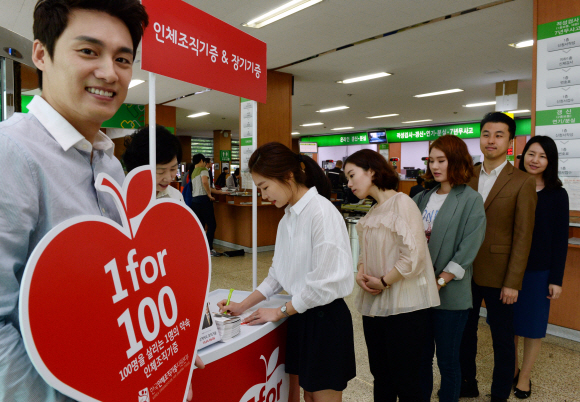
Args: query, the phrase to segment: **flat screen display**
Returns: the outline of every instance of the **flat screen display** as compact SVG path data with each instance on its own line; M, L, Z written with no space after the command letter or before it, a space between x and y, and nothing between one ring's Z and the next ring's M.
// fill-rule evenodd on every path
M318 145L316 142L300 142L299 145L299 149L300 153L317 153Z
M383 143L387 142L387 138L386 133L385 131L374 131L372 132L368 132L369 142L370 143Z

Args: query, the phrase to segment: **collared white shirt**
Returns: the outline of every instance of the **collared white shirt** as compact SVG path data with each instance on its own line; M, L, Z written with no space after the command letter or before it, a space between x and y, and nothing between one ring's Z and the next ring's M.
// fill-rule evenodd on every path
M329 200L319 195L314 186L294 205L286 207L284 216L278 226L273 262L267 277L257 288L267 299L285 289L292 297L292 304L298 313L303 313L307 309L328 304L336 299L348 296L353 290L354 282L353 265L349 239L343 217Z
M100 132L92 145L67 121L42 98L36 95L28 106L29 114L16 113L9 119L0 123L0 401L19 401L58 402L71 400L50 387L39 375L27 355L19 329L18 303L21 278L28 259L35 247L50 230L65 220L83 215L98 215L106 217L120 224L120 216L113 198L110 194L96 191L94 184L99 173L107 173L121 186L125 177L120 163L113 154L114 149L113 142Z
M501 172L508 162L507 158L503 163L494 169L488 174L484 169L484 165L482 162L481 169L481 173L479 177L478 187L478 191L482 196L484 202L485 202L492 188Z
M175 188L170 185L165 189L157 193L156 198L156 199L167 198L171 198L181 202L184 202L183 196L181 192Z

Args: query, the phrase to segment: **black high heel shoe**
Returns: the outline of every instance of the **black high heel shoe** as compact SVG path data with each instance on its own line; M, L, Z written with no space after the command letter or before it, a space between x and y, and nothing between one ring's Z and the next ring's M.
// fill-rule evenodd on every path
M530 397L532 392L532 384L530 379L529 384L529 391L523 391L517 388L517 385L515 388L514 392L514 396L519 399L526 399Z

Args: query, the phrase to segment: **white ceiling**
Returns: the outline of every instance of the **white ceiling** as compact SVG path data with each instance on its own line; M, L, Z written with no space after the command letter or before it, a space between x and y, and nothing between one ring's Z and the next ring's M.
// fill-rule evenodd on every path
M243 23L288 1L286 0L184 0L190 4L266 42L268 47L268 69L275 69L371 37L485 5L490 7L425 25L314 58L279 70L295 76L293 103L293 129L304 135L328 133L335 127L354 126L356 131L379 127L401 127L406 120L433 119L432 124L477 120L495 107L463 108L463 104L495 100L495 82L519 79L519 109L531 109L532 48L514 49L507 44L533 38L533 2L529 0L498 1L488 0L328 0L260 29L241 27ZM213 129L238 131L238 98L224 93L211 91L165 104L178 107L177 119L178 135L210 135ZM36 0L0 0L0 25L32 40L32 13ZM156 100L160 104L205 88L157 76ZM392 76L375 80L345 85L334 81L381 71L391 72ZM147 103L148 90L145 83L129 90L128 103ZM460 87L464 92L427 98L414 98L412 95ZM322 114L316 113L320 109L347 104L351 109ZM137 62L134 68L134 78L147 79L147 72L141 71ZM369 120L365 116L399 113L397 117ZM189 114L206 110L210 115L194 119L185 118ZM305 128L298 125L321 120L325 126Z

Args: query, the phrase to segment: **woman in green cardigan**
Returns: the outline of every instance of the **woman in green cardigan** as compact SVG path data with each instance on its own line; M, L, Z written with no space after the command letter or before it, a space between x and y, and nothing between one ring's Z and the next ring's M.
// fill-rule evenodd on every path
M429 339L426 348L425 360L422 366L421 385L424 389L424 401L430 401L433 385L432 360L436 349L437 361L441 375L441 385L439 396L441 402L456 402L459 398L461 382L461 373L459 355L461 341L469 309L473 307L471 291L472 264L485 237L486 217L483 200L480 194L465 184L473 177L473 163L466 144L456 136L446 135L439 138L430 146L427 171L424 177L428 180L434 180L439 183L431 190L422 192L413 198L421 211L430 254L435 271L441 304L431 309L431 321Z

